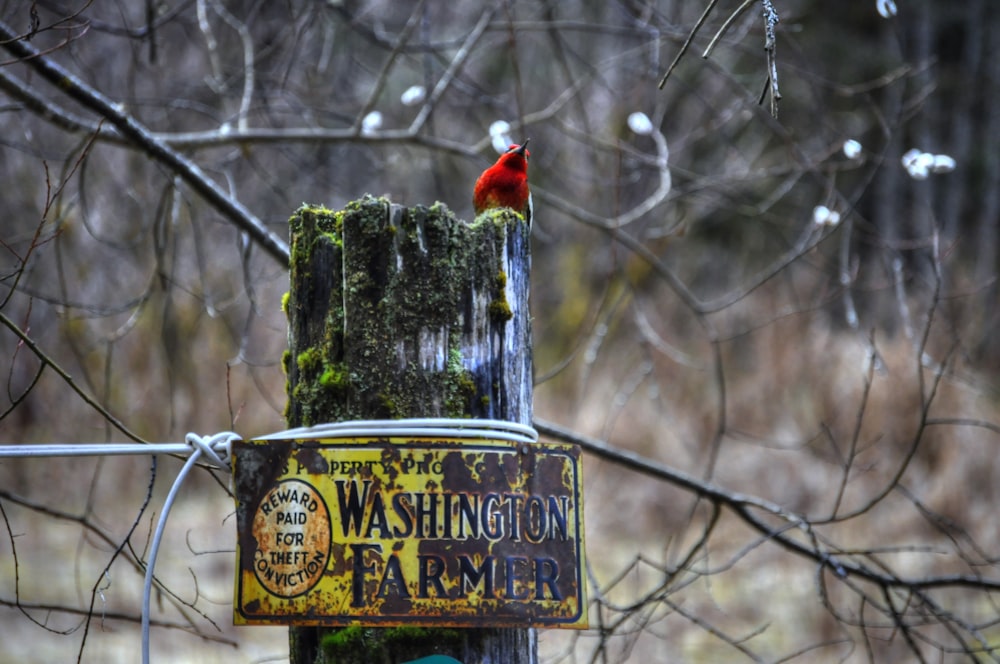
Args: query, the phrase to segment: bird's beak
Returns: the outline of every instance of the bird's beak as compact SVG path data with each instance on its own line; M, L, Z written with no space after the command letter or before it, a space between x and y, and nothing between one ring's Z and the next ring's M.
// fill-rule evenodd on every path
M528 144L531 138L527 138L512 152L519 154L524 155Z

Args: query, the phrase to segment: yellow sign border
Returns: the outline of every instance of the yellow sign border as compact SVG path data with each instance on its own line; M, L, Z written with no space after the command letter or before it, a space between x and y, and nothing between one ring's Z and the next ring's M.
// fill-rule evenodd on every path
M235 624L268 624L556 627L585 628L587 623L582 481L579 447L556 443L529 443L490 439L366 437L362 438L255 440L236 443L233 452L237 500L238 539L234 611Z

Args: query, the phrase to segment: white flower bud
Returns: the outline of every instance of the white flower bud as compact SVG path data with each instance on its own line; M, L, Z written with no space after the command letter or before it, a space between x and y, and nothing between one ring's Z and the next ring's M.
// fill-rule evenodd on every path
M934 156L928 153L921 152L914 158L910 161L906 168L910 177L916 180L926 180L930 172L930 168L934 160Z
M509 123L503 120L494 121L490 126L489 133L494 150L499 154L504 154L513 142L510 136L511 127Z
M650 135L654 130L654 126L650 119L645 113L639 112L634 112L628 116L627 123L630 129L638 135Z
M923 153L919 150L915 148L912 148L902 155L901 162L904 167L905 168L909 169L910 167L917 159Z
M817 226L822 226L826 225L831 213L830 209L823 205L819 205L813 208L813 223Z
M383 114L378 111L372 111L366 115L362 121L362 133L367 134L375 133L383 125Z
M894 0L876 0L876 7L878 12L883 18L888 19L896 16L898 11Z
M948 155L941 154L933 156L929 169L931 173L948 173L954 171L956 167L956 160Z
M498 135L507 135L510 133L511 127L508 122L501 120L497 120L490 125L489 132L490 136L494 137Z
M844 155L849 159L855 159L860 156L862 149L862 145L856 140L850 139L845 141L842 148Z
M406 89L402 94L400 100L403 105L408 106L414 106L423 102L426 98L426 87L419 85L413 85Z

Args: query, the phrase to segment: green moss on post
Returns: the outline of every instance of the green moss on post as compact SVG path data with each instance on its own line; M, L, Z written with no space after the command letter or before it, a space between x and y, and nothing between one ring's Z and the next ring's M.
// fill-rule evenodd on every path
M284 307L289 319L289 352L282 361L288 375L289 400L286 414L289 426L298 427L333 421L414 417L475 417L501 419L527 424L531 421L532 380L528 279L530 264L527 227L518 215L508 210L489 211L470 224L455 218L446 206L402 208L368 196L336 212L321 207L303 206L291 217L291 288ZM446 654L468 664L483 661L531 663L536 660L534 633L523 629L328 628L294 627L289 630L292 664L351 664L355 662L396 664L432 654Z
M322 637L320 649L325 661L341 664L369 664L377 662L393 662L402 652L404 657L421 657L430 654L442 654L441 643L462 643L464 639L462 630L452 629L435 629L415 627L364 628L359 627L350 627L337 630L331 630Z

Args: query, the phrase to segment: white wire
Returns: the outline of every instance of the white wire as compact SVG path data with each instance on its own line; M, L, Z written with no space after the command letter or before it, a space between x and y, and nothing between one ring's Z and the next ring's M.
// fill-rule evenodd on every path
M142 664L149 664L150 616L150 607L153 573L160 543L171 507L187 475L203 455L208 457L215 464L228 470L232 441L242 439L238 434L231 432L222 432L209 437L202 437L189 432L186 437L188 449L193 450L176 478L164 503L151 545L146 567L144 583L142 615ZM218 455L221 450L223 456Z
M165 454L190 454L193 448L185 443L152 443L146 444L114 443L78 444L44 444L0 445L0 458L22 458L92 456L134 455Z
M533 427L508 421L496 420L441 418L411 418L396 420L360 420L321 424L309 427L302 427L255 438L255 440L269 440L280 439L374 437L384 436L401 437L449 437L495 439L532 443L537 441L538 433Z
M386 436L403 437L474 438L495 439L532 443L538 440L538 432L530 426L499 420L432 418L411 418L399 420L359 420L320 424L310 427L301 427L254 438L260 440L320 438L381 437ZM0 445L0 458L27 458L164 454L187 455L195 449L188 443L99 443L93 444L73 443L69 444L44 444Z
M124 443L82 444L0 445L0 458L24 458L163 454L190 455L175 480L164 503L151 544L145 571L142 616L142 663L149 664L151 590L156 559L170 510L183 483L191 469L204 457L215 465L228 470L232 444L243 437L233 432L222 432L203 437L193 433L187 434L185 443L161 443L139 444ZM313 439L377 437L414 437L494 439L534 444L538 438L538 432L531 426L499 420L436 418L411 418L399 420L356 420L296 428L259 437L254 440Z

